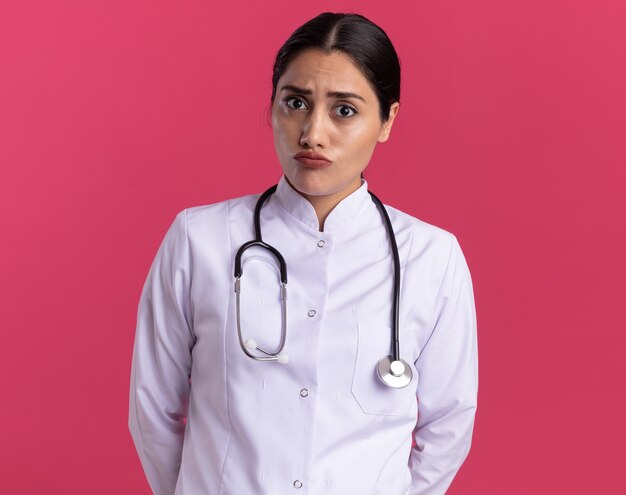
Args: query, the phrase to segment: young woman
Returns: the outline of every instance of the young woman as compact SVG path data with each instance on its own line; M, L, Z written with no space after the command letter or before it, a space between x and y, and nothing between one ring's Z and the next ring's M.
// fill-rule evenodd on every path
M475 310L470 272L455 236L379 202L361 176L378 142L387 141L400 105L400 68L396 52L383 30L360 15L323 13L298 28L278 51L274 66L271 116L276 152L284 173L277 186L262 194L185 210L178 215L162 243L145 284L139 308L132 367L129 426L148 481L156 495L224 494L229 495L306 493L313 494L444 494L469 451L477 399L477 347Z

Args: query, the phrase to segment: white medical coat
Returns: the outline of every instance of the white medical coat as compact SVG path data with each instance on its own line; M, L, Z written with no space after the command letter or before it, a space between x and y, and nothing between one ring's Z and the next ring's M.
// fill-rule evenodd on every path
M139 305L131 374L129 427L149 484L156 495L259 495L263 494L366 495L444 494L470 449L477 397L477 343L475 310L470 272L456 238L450 233L387 206L396 236L401 263L400 356L410 364L414 378L404 389L391 389L380 383L375 370L378 359L391 353L392 257L384 223L368 193L366 182L330 212L320 233L314 208L283 179L260 213L263 239L282 253L288 265L288 331L285 349L289 364L253 361L243 353L237 337L233 284L234 256L240 245L253 238L253 212L257 194L180 212L168 231L149 272ZM269 252L255 248L245 252L241 285L243 335L271 348L277 344L280 334L280 306L277 264Z

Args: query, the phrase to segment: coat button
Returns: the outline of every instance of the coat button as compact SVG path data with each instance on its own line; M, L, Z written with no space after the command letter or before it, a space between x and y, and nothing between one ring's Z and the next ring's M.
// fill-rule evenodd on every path
M300 393L301 397L307 397L309 394L308 390L306 389L301 389Z
M320 240L317 242L317 246L321 248L325 246L326 242L324 240Z
M294 487L298 489L302 487L303 485L301 481L299 480L295 480L293 484Z
M314 317L316 314L316 310L309 310L307 314L308 314L309 317Z

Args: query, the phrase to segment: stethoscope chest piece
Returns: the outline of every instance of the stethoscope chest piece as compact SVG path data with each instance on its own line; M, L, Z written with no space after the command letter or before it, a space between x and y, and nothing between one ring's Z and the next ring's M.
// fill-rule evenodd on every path
M388 386L394 388L404 388L412 381L412 371L409 365L403 360L398 360L394 361L391 356L385 356L378 362L377 369L377 373L382 382Z

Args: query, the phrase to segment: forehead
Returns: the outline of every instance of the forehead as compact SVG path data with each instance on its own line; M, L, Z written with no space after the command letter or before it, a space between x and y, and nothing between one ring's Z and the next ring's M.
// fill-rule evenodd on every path
M370 83L361 71L347 55L339 51L333 51L329 53L316 49L308 49L299 54L289 63L278 84L278 90L284 85L292 85L316 91L331 91L354 92L369 100L367 96L375 96Z

